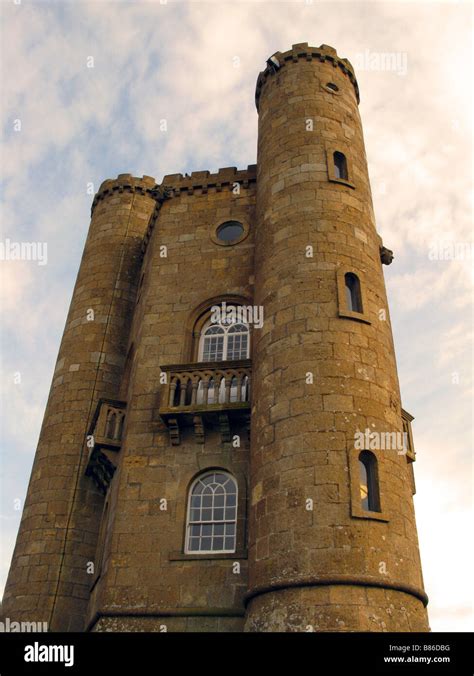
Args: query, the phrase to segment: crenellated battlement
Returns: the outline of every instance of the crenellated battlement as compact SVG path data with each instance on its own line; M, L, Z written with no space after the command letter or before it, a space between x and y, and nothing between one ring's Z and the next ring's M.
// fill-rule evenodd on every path
M170 196L178 196L182 193L193 194L194 190L199 190L204 194L211 189L215 189L218 193L224 188L229 186L232 187L234 183L239 183L242 187L247 188L250 183L255 183L257 174L257 165L248 165L247 169L239 170L235 167L220 168L215 174L208 171L196 171L189 174L174 174L164 176L162 184L170 192Z
M318 59L322 62L331 62L334 67L339 67L352 83L354 87L358 104L360 101L359 89L353 66L347 59L338 57L336 50L329 46L324 44L317 48L308 46L308 43L299 43L294 45L291 49L285 52L277 52L272 55L271 59L276 59L276 63L273 65L267 62L267 67L259 75L257 79L255 98L257 110L259 109L259 99L262 88L267 79L285 66L287 62L296 62L301 59L311 60Z
M148 193L152 195L157 190L156 180L152 177L144 175L142 178L133 176L130 174L119 174L116 179L108 179L102 182L95 196L91 206L91 216L98 202L114 193L121 193L126 192L144 194Z
M256 183L257 165L248 165L247 169L239 170L235 167L220 168L215 174L208 171L196 171L189 174L173 174L164 176L162 183L157 185L155 178L146 175L141 178L135 177L130 174L121 174L115 179L108 179L102 182L92 202L91 211L91 216L98 202L106 197L116 193L130 192L131 193L148 194L160 202L167 197L179 197L182 193L193 194L195 190L200 190L204 194L213 189L218 192L227 187L232 188L235 183L239 183L242 187L246 188L252 183Z

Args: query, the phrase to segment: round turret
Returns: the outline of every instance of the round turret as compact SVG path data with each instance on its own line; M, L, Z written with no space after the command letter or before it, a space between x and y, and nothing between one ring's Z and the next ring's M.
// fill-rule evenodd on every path
M250 501L249 586L246 629L252 631L338 631L406 631L427 629L426 596L423 590L413 507L410 467L405 454L358 443L358 432L401 433L403 424L397 372L380 255L380 239L376 232L361 122L358 110L358 88L352 66L329 47L312 48L300 43L286 53L276 53L258 78L256 99L259 112L257 196L255 305L264 306L264 329L255 332L252 375L253 387ZM369 500L360 493L369 490Z

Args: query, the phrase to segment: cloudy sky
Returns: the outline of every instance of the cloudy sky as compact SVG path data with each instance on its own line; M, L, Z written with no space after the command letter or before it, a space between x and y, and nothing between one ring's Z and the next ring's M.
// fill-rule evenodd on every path
M1 533L0 588L6 579L58 348L88 226L92 195L103 180L124 173L154 176L160 183L164 174L233 166L243 168L256 161L257 116L254 104L255 80L269 55L297 43L329 44L355 65L361 91L361 110L379 233L397 258L385 269L404 406L414 417L417 490L415 501L426 590L429 595L432 630L472 631L472 466L472 260L467 246L471 240L472 102L469 94L472 71L470 34L472 5L461 2L242 2L106 1L1 0L2 28L2 151L0 170L3 181L0 241L47 242L47 265L29 261L0 261L1 345ZM380 54L397 54L397 68L380 69ZM159 131L162 119L167 120L167 132Z

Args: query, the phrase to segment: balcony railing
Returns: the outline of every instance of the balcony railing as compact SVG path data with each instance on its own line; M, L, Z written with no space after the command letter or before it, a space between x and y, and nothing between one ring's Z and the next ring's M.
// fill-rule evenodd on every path
M161 398L159 414L169 429L172 443L179 444L179 428L193 424L198 442L204 442L204 429L206 422L219 422L224 441L230 435L230 422L243 416L248 416L250 407L251 360L240 360L239 361L209 362L163 366L162 371L167 375Z
M250 386L251 364L250 359L241 361L222 362L222 365L216 366L216 362L209 362L196 364L176 365L162 367L162 371L167 373L167 389L164 394L160 411L194 410L199 409L205 410L211 407L221 408L241 404L247 405L250 400Z

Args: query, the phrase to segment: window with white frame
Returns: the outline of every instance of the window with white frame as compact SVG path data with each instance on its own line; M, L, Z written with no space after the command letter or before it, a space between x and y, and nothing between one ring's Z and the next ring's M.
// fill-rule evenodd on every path
M238 490L236 480L228 473L221 471L213 471L200 475L192 485L190 489L188 502L185 553L234 553L236 549L237 507Z
M199 361L222 361L247 359L249 356L249 328L247 324L229 322L224 319L219 322L213 323L210 318L204 326L201 333L199 349Z

